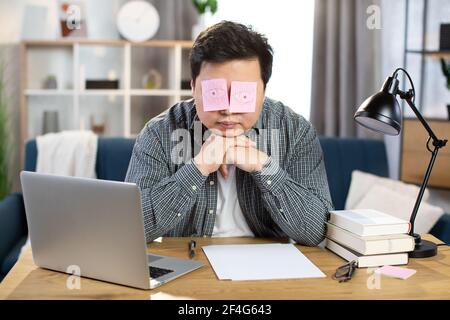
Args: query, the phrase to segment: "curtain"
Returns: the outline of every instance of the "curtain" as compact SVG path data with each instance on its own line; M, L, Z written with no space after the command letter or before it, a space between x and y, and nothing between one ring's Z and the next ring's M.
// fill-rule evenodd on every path
M367 24L373 22L371 12L367 13L368 7L374 5L380 7L378 0L316 0L315 12L313 54L311 105L311 121L320 135L343 137L368 137L381 139L381 135L372 132L356 124L353 119L354 112L365 99L379 90L381 86L379 73L381 69L380 60L380 28L370 29Z
M198 15L196 10L193 5L191 0L151 0L150 3L152 3L158 12L160 17L160 27L154 38L154 39L185 40L191 40L191 34L192 26L197 23Z

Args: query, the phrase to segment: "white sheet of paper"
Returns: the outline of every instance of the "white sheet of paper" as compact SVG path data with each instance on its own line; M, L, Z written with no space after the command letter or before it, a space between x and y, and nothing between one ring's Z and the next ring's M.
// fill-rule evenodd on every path
M212 245L202 247L216 274L220 280L259 280L282 279L309 278L314 278L327 277L321 271L292 244L284 244L276 243L274 244L259 244L237 245Z

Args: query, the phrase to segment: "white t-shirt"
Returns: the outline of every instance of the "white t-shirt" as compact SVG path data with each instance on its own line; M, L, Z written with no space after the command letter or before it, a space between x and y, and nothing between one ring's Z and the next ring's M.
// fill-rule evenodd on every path
M225 237L254 236L245 219L238 201L236 182L235 167L229 164L228 169L228 178L224 179L220 172L217 173L218 187L216 217L212 237Z

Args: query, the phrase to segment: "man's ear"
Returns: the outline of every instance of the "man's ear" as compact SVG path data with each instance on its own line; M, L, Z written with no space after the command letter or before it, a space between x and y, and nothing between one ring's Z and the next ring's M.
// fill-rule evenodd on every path
M192 96L194 96L195 86L195 82L192 78L190 82Z

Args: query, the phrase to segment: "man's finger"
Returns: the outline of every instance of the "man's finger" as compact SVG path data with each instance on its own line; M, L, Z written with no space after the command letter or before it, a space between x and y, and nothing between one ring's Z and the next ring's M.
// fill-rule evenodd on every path
M252 147L256 146L256 143L250 139L244 136L237 136L239 137L227 138L226 143L226 148L228 149L231 147Z
M219 168L219 171L222 176L226 179L228 178L228 169L226 164L222 164Z

